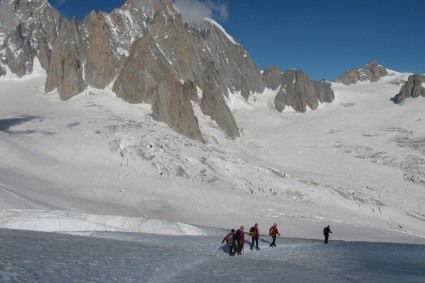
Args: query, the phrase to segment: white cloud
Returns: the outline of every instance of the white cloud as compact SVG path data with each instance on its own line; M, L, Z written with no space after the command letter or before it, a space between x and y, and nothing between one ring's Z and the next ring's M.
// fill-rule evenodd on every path
M183 16L184 21L188 23L197 23L204 20L206 18L216 19L220 21L226 21L228 17L228 8L226 4L221 2L220 3L212 1L188 0L175 0L174 5Z
M66 2L68 1L66 0L58 0L56 6L59 7L65 3Z

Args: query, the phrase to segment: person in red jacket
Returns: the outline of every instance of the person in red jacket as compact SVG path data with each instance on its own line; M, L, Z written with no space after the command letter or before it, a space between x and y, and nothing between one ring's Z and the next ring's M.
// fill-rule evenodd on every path
M277 228L277 224L275 222L274 224L269 230L269 235L272 236L273 241L272 242L270 245L270 247L276 247L276 242L275 244L276 239L276 235L279 235L280 237L280 234Z
M238 251L237 254L239 255L243 254L242 253L244 242L244 226L241 226L235 233L234 237L237 242Z
M250 236L252 237L252 241L251 244L250 249L253 250L254 244L255 242L256 246L256 250L259 250L258 243L260 235L259 232L258 225L256 222L255 224L250 230Z

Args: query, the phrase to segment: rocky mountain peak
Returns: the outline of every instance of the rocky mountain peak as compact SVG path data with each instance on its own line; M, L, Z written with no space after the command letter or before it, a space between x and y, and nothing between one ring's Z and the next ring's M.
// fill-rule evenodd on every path
M331 88L331 84L325 81L314 81L309 78L307 74L299 70L287 70L282 74L276 66L265 70L263 76L266 86L272 89L276 89L280 86L279 90L274 100L275 108L281 113L288 105L298 112L306 112L308 106L312 111L318 108L319 103L331 103L334 99L334 93Z
M4 1L0 4L2 8L2 18L7 19L7 25L0 26L0 34L3 34L3 42L0 48L0 66L7 66L11 72L21 77L26 74L32 72L33 68L34 58L38 59L42 67L47 70L49 64L52 47L57 38L58 32L64 21L58 12L51 7L47 0L11 0L9 1Z
M406 98L416 98L421 97L419 96L425 97L425 75L418 74L414 74L409 76L408 81L403 85L402 86L399 93L392 99L394 103L399 104L403 102Z
M374 58L370 63L361 68L357 68L353 69L347 71L339 77L336 81L337 82L345 84L345 85L354 84L360 81L366 81L375 82L388 75L388 72L383 66L379 65Z
M329 102L333 100L333 93L328 83L311 81L305 73L293 70L283 73L276 67L268 69L262 74L243 46L235 41L213 20L189 21L175 8L172 0L159 0L143 1L129 0L111 13L91 12L81 22L64 20L45 0L11 0L7 3L17 19L25 19L8 30L0 28L4 39L0 49L0 75L4 75L7 70L20 76L31 72L34 60L38 59L47 73L45 92L57 89L61 99L67 100L91 87L102 89L110 85L118 97L131 103L147 103L152 105L153 117L164 122L177 131L196 140L204 141L192 105L197 103L204 115L210 116L231 139L240 136L239 128L226 101L231 93L240 93L247 101L252 93L262 93L265 87L280 90L275 100L276 107L280 112L287 105L301 112L306 111L306 107L316 109L319 102Z
M263 76L264 84L267 87L271 89L275 90L281 85L282 81L282 73L279 67L275 66L273 66L265 69L262 75Z

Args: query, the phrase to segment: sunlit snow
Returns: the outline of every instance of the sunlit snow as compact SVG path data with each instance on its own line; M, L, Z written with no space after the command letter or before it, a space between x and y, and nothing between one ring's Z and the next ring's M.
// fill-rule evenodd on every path
M391 101L401 85L392 83L407 79L408 74L396 73L376 83L365 82L349 86L333 84L336 98L333 103L321 105L317 110L301 114L288 108L281 114L274 109L273 100L276 90L253 94L247 103L239 94L231 94L227 101L243 134L236 140L228 139L215 122L195 107L206 145L187 138L151 118L151 105L126 103L115 96L111 89L87 91L66 102L60 101L56 91L43 95L45 73L36 71L22 79L0 77L0 229L0 244L0 282L88 281L97 282L193 282L252 281L273 282L276 277L291 282L423 282L425 231L425 125L424 98L408 99L400 106ZM247 228L259 222L262 236L261 251L251 252L246 244L244 256L230 257L220 244L228 229L243 225ZM282 235L276 249L269 248L267 230L276 221ZM326 246L322 243L322 228L330 224L333 231L330 244ZM79 234L87 237L19 230L31 230Z

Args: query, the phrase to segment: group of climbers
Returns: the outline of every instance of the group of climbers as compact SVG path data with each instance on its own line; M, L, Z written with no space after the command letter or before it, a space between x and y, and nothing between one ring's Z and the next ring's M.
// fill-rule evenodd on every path
M229 253L232 257L233 256L237 253L237 255L241 255L243 251L243 247L245 239L244 230L244 226L242 226L236 231L233 229L231 229L231 232L227 234L225 238L223 239L222 243L226 242L226 243L229 248Z
M242 226L237 230L232 229L225 237L222 241L222 245L225 241L229 249L229 253L231 256L238 255L242 255L244 243L245 241L244 226ZM260 236L258 227L258 223L254 223L256 224L250 228L249 234L251 237L251 244L250 249L253 250L255 244L256 251L260 249L258 243ZM273 223L275 224L269 229L269 234L273 240L269 247L276 247L276 237L280 234L277 228L277 223Z
M245 242L244 226L242 226L237 230L232 229L225 237L222 241L222 245L225 241L229 249L229 253L231 256L238 255L242 255L243 253L244 242ZM251 227L249 232L249 236L251 236L251 242L250 249L253 250L255 245L255 250L260 250L258 243L259 241L260 235L257 222L253 227ZM270 243L270 247L276 247L276 239L280 234L277 227L277 223L274 223L269 229L269 236L272 237L272 242ZM328 224L323 230L325 238L324 244L328 244L329 233L332 233Z

